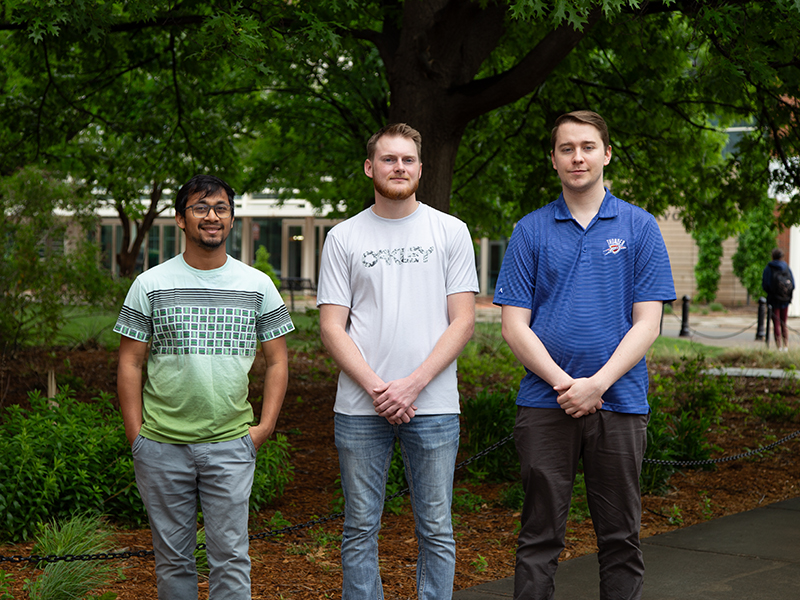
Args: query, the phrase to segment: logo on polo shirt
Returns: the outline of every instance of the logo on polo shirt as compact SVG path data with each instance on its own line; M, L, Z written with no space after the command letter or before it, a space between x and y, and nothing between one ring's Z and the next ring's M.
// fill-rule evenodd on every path
M626 249L625 240L616 238L606 240L609 246L603 252L604 255L613 254L618 254L622 250Z

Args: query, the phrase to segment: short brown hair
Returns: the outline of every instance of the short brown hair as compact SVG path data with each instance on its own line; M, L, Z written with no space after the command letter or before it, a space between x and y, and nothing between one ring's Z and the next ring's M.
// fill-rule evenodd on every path
M405 123L394 123L392 124L387 124L370 137L366 146L368 160L373 160L377 143L383 136L394 137L402 137L414 141L420 161L421 157L422 138L420 133Z
M564 114L557 118L551 133L551 150L555 151L556 139L558 130L561 125L566 122L576 122L590 125L596 128L600 134L605 149L610 145L610 138L607 125L603 118L598 114L592 111L584 110L579 110Z
M779 248L775 248L772 252L772 259L775 260L779 260L783 259L784 255L784 252Z

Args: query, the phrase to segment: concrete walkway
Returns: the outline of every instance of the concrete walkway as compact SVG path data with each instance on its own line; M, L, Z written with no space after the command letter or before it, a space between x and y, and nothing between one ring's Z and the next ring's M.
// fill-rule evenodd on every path
M745 512L724 517L705 523L646 538L642 542L646 571L643 600L800 600L800 497ZM560 563L556 578L556 600L597 600L599 596L599 579L596 555L587 555ZM513 597L513 577L454 592L453 600L498 600Z

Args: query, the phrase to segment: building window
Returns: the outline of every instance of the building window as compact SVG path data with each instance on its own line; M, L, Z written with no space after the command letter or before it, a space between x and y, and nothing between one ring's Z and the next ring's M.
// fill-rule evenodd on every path
M280 218L253 218L251 222L252 232L252 241L253 254L250 258L250 264L253 264L255 260L255 253L260 246L264 246L269 254L269 261L276 273L279 277L283 276L281 273L281 243L282 227Z
M179 239L177 236L177 225L165 225L162 227L163 239L162 262L164 262L172 258L178 254L179 250L178 245Z
M242 220L234 220L231 231L226 241L226 253L238 260L241 260L242 254Z
M147 246L147 268L152 268L160 263L160 227L157 225L153 225L148 233Z

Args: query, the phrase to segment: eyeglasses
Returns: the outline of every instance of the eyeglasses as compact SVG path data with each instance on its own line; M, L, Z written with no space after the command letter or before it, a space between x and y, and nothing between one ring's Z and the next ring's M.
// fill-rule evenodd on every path
M218 204L214 206L210 206L205 204L196 204L188 207L191 211L194 217L199 218L205 218L209 213L213 209L218 218L225 219L231 215L232 211L232 207L228 204Z

